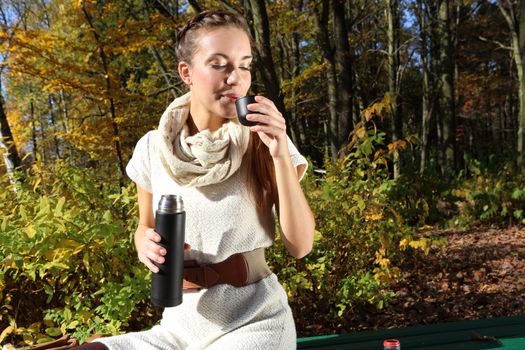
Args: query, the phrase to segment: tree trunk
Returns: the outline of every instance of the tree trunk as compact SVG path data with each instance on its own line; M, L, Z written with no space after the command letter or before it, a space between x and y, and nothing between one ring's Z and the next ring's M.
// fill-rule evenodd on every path
M92 18L87 9L84 1L82 1L82 9L85 16L86 20L91 28L97 44L104 74L106 93L108 97L108 103L109 105L114 139L115 149L117 157L119 170L121 175L119 179L120 188L123 188L123 180L126 176L120 141L119 128L116 119L117 118L115 104L113 97L113 87L111 83L111 76L105 52L100 40L99 36L93 23Z
M297 112L299 101L297 101L296 92L294 88L292 99L294 101L295 127L295 133L298 139L298 144L302 146L308 142L306 135L306 130L307 130L305 117L297 114ZM300 44L300 39L298 34L294 32L293 39L293 44L292 67L292 74L293 78L295 78L302 73L300 68L302 65L301 59ZM296 10L299 11L299 9Z
M14 172L21 164L21 162L8 121L4 106L4 100L2 95L0 95L0 146L3 150L3 156L7 172L12 182L14 182L15 176Z
M34 105L32 97L31 96L30 105L30 117L32 129L32 143L33 147L32 148L34 160L35 161L38 159L39 147L37 135L37 124L35 115L34 110ZM43 151L40 151L41 159L45 160L44 156ZM30 92L32 95L32 91L30 87ZM42 129L42 125L40 125L40 129Z
M57 132L58 130L56 121L57 119L58 114L57 109L57 102L53 94L48 95L48 100L50 111L50 120L52 125L53 131L53 140L55 151L55 157L59 159L62 157L61 155L59 142L57 136Z
M525 66L525 0L519 0L519 12L518 16L519 20L519 36L517 46L517 51L515 48L516 65L518 68L519 92L519 106L517 140L517 162L519 167L523 169L525 168L525 151L524 147L525 137Z
M253 15L253 23L255 35L255 39L258 49L260 61L258 65L268 98L272 100L285 119L288 125L289 122L287 113L284 102L284 98L281 92L279 79L276 72L271 49L270 32L268 17L264 0L249 0L249 5Z
M323 0L321 4L321 8L316 8L314 18L316 26L317 38L318 44L321 48L324 62L327 67L326 71L325 71L327 83L327 90L329 109L329 120L326 126L327 144L329 145L331 158L334 160L338 157L339 146L337 138L339 125L338 119L339 117L337 110L338 103L336 70L335 66L333 49L330 41L328 28L329 14L329 5L328 0Z
M525 0L520 0L519 5L519 55L518 55L520 59L519 64L521 74L519 76L519 104L520 108L518 120L517 143L517 162L519 167L523 169L525 168L525 151L524 147L525 137L525 65Z
M334 59L335 69L339 78L337 88L338 99L337 112L339 116L338 121L337 145L339 150L345 147L348 142L350 132L352 128L352 97L353 93L352 88L352 64L348 33L345 16L345 8L343 0L332 0L333 20L334 32L335 50Z
M198 1L192 0L188 0L188 2L193 9L196 13L199 13L203 11L202 7L196 2Z
M519 17L514 9L511 2L502 0L498 2L499 9L508 24L511 36L511 44L513 57L517 72L519 90L518 91L519 106L518 115L518 127L516 147L517 153L517 162L519 167L525 167L524 160L524 139L525 117L525 65L525 0L519 0Z
M64 132L69 133L69 114L67 104L66 96L64 92L64 90L60 90L60 103L62 115L62 124L64 131Z
M442 125L442 136L443 140L442 149L443 166L442 173L450 172L454 173L456 169L455 116L455 108L453 82L453 64L451 38L450 33L449 0L443 0L439 3L438 24L439 51L440 65L440 109Z
M420 31L420 48L421 56L422 78L422 103L421 140L420 163L419 169L421 174L425 171L428 158L429 144L430 128L431 112L432 110L430 100L430 98L429 64L428 55L430 51L427 46L429 43L427 31L428 27L426 17L424 6L422 0L418 0L418 16Z
M399 93L399 88L397 72L399 68L399 55L398 51L399 47L399 17L398 12L399 5L398 0L387 0L386 15L388 28L387 29L387 43L388 65L388 83L390 100L391 116L391 140L394 142L402 138L402 121L398 103ZM397 179L400 174L400 155L398 159L394 159L393 168L394 178Z
M159 67L168 89L169 89L174 99L179 95L179 94L172 82L171 75L162 57L156 48L150 45L148 47L152 54ZM143 4L146 18L149 25L151 23L150 18L150 1L143 0ZM172 12L167 12L170 13Z
M289 36L279 35L278 44L280 56L280 65L281 81L292 80L296 78L300 73L301 62L299 48L299 38L296 32ZM290 130L289 134L294 144L301 146L306 142L307 142L303 126L304 119L297 113L298 107L298 103L296 91L297 90L294 86L288 93L288 100L292 102L288 104L287 111L289 119Z

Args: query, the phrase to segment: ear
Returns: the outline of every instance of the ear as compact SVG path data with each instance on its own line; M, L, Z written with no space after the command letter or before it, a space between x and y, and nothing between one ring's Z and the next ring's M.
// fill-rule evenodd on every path
M178 63L178 72L180 76L184 83L188 84L186 85L191 85L191 68L189 64L186 62L182 61Z

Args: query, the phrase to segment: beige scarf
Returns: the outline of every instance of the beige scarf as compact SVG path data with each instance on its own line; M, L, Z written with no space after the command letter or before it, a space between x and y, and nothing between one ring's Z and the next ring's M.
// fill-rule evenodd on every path
M216 132L211 132L207 129L189 137L189 128L186 122L188 118L191 96L191 92L173 100L161 117L158 130L160 135L158 139L157 146L160 153L160 158L164 168L171 178L180 185L199 187L222 182L228 178L239 169L243 156L246 151L249 142L250 132L248 128L244 127L235 119L225 123Z

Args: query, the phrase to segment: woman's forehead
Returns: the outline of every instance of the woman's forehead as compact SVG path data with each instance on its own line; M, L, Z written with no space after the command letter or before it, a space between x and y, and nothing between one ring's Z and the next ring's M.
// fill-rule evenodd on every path
M199 35L197 41L197 50L196 54L200 53L207 56L214 55L222 55L232 59L235 55L235 58L244 59L251 58L252 54L250 41L247 34L241 29L229 26L230 27L219 27L202 31Z

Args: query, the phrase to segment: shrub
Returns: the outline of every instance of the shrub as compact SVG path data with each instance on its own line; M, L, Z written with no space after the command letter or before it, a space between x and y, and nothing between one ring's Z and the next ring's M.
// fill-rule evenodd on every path
M459 199L457 203L460 209L458 216L454 220L454 224L464 225L473 221L479 221L487 223L512 224L520 223L525 224L525 174L508 163L496 171L492 172L484 168L477 162L471 162L470 172L472 176L464 179L461 186L455 189L454 192Z
M445 179L435 172L427 171L422 174L417 170L404 169L404 171L396 181L389 192L389 198L395 204L399 213L410 226L421 227L431 225L437 225L446 226L450 220L454 218L458 213L458 208L456 204L459 198L453 190L458 185L456 181Z
M287 291L296 315L306 315L315 322L334 329L338 324L346 322L345 318L359 305L371 304L380 309L392 299L394 294L389 288L389 283L400 275L394 262L399 251L399 242L415 240L414 232L403 221L389 195L394 182L389 176L387 165L392 153L384 145L385 134L376 129L372 121L358 125L352 135L352 140L347 150L347 155L333 163L329 159L325 161L326 174L318 179L311 171L302 184L315 217L317 229L313 251L301 260L288 259L287 254L282 245L276 245L269 255L270 263Z
M124 188L112 187L92 169L76 169L65 163L57 163L53 169L47 171L35 166L22 184L12 185L4 176L0 190L0 243L0 297L2 308L0 316L1 333L0 342L7 340L13 343L28 344L46 341L66 333L73 334L82 340L93 333L105 333L116 334L129 327L128 321L134 311L148 296L149 286L147 270L138 264L130 235L136 227L136 210L134 188L131 184ZM144 324L151 322L152 310L143 307L144 311L139 317Z

